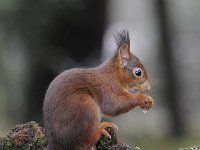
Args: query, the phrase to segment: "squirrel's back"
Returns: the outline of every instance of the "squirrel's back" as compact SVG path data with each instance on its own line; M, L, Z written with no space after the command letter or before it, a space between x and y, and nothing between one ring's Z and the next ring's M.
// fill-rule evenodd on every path
M95 87L101 86L98 81L95 71L97 69L75 69L71 69L63 72L54 79L49 86L46 93L43 108L44 123L48 138L48 142L52 142L50 144L49 150L57 149L58 150L66 149L69 150L74 150L78 149L76 146L82 141L87 138L83 129L85 125L86 126L92 129L95 125L101 121L98 115L97 109L97 105L93 96ZM81 121L82 117L84 118L84 114L95 121L90 126L88 122L87 117ZM87 105L84 109L84 101L87 101ZM59 148L53 145L60 145ZM87 111L86 109L91 110L92 111ZM66 141L62 141L63 138Z

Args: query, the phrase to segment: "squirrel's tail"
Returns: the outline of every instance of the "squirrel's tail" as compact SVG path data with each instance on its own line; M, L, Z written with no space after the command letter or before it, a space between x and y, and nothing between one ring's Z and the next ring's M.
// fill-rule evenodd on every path
M75 150L75 146L71 144L66 144L65 146L61 143L56 142L53 138L48 138L48 142L46 150Z

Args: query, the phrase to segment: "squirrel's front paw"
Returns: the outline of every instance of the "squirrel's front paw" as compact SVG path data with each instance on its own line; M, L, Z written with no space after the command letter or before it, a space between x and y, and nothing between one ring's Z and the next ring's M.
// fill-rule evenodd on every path
M144 97L140 105L140 106L142 109L146 109L147 110L151 108L153 104L153 100L150 96L146 95L144 95Z

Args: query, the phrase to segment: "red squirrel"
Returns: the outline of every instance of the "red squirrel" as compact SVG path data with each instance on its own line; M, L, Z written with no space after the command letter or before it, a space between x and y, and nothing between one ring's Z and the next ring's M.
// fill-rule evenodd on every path
M117 127L114 123L106 122L100 122L99 108L103 114L110 116L116 116L125 113L138 106L147 110L151 108L153 104L153 99L149 96L146 95L142 92L149 91L151 87L148 78L147 73L143 65L137 57L130 52L130 40L128 31L125 29L116 34L114 37L116 41L116 52L109 59L99 66L95 68L83 69L76 68L64 71L52 81L47 90L43 106L43 112L45 129L47 134L48 142L47 150L87 150L91 146L97 142L101 134L102 134L109 138L109 133L104 129L108 127L117 128ZM134 90L138 92L133 94L128 91Z

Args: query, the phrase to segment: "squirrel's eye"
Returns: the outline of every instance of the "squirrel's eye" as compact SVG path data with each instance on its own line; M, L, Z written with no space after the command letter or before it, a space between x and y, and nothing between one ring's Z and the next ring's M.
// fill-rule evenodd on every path
M133 71L133 73L136 78L139 78L143 76L143 72L141 68L135 68Z

